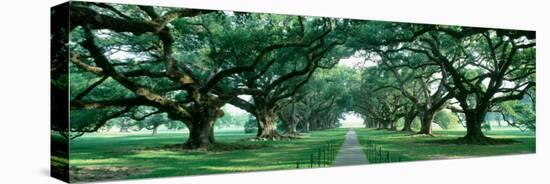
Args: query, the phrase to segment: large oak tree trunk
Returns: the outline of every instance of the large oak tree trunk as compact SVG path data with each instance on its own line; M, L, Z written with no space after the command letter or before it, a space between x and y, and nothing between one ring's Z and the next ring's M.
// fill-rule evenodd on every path
M196 127L189 128L189 137L187 141L184 145L185 148L190 149L205 148L209 145L210 145L216 142L215 141L213 131L213 122L212 121L208 122L194 123Z
M293 121L289 122L288 122L287 126L287 130L286 134L289 135L294 136L298 135L298 133L296 129L297 125L297 122Z
M224 112L220 108L220 106L210 106L204 105L206 106L196 106L192 114L193 118L191 122L192 126L188 127L189 129L189 138L184 145L185 148L190 149L205 148L212 144L216 143L215 142L213 128L214 130L214 124L217 119L223 116Z
M293 137L295 136L299 136L298 131L297 133L296 127L298 123L298 121L296 117L296 103L295 100L292 104L291 114L288 122L287 123L287 130L286 134Z
M466 124L467 132L465 136L459 139L465 143L470 144L487 144L491 143L492 139L485 136L482 131L482 127L481 126L483 122L485 117L486 111L472 110L470 111L465 112L466 120Z
M275 119L275 114L271 111L273 110L264 110L259 112L258 115L258 119L257 117L258 123L258 130L257 137L258 139L262 139L277 140L281 138L281 135L277 132L276 128Z
M414 120L417 115L417 111L413 110L410 110L405 114L404 119L404 125L401 131L410 132L412 132L412 124ZM414 105L413 107L410 108L414 108Z
M289 117L288 117L283 114L279 114L279 119L286 125L285 136L294 137L299 136L299 134L296 129L298 122L293 114Z
M432 127L431 125L434 118L435 112L428 110L424 110L426 111L422 112L421 123L421 128L418 134L421 134L432 135Z
M416 116L411 115L407 115L406 117L405 115L404 122L404 126L402 130L400 131L405 131L412 132L412 124L414 120L414 117Z

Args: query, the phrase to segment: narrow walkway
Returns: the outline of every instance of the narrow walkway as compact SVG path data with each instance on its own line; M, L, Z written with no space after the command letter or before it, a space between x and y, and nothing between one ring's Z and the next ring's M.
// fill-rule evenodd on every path
M357 136L355 130L351 129L347 132L345 140L341 148L338 153L336 158L332 166L338 166L357 165L368 164L368 161L357 138Z

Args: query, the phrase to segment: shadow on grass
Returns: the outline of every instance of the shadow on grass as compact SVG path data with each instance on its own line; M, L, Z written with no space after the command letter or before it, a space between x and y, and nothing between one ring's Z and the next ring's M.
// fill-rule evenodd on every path
M464 139L460 138L456 139L449 139L431 140L427 140L423 141L426 143L435 144L450 145L448 144L455 145L506 145L520 143L522 142L517 140L511 139L504 139L486 138L486 140L481 142L475 142L473 143Z
M173 144L165 145L158 147L149 147L142 149L145 150L150 150L154 151L158 150L179 151L205 152L217 152L238 151L258 149L264 148L269 146L268 145L262 144L257 144L235 143L215 143L213 144L208 145L204 148L198 149L186 149L184 145L185 144Z
M299 168L309 166L312 152L317 153L319 149L326 148L326 143L332 140L338 149L342 143L346 130L335 129L304 134L300 139L269 141L247 141L242 138L251 137L246 134L220 132L217 136L218 142L203 150L189 150L183 149L183 141L180 135L160 135L156 137L149 137L141 141L133 142L140 137L134 136L127 136L109 139L94 139L99 137L93 137L72 143L79 149L74 149L71 154L73 163L71 169L80 175L72 181L102 181L124 179L132 179L177 176L187 176L201 174L218 174L232 172L244 172L268 170L275 170L296 168L297 162L301 162ZM98 178L98 173L110 173Z

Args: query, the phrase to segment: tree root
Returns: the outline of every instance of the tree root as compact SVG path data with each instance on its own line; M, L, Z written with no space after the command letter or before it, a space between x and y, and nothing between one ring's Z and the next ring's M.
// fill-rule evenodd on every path
M469 137L465 136L457 139L447 140L441 140L425 141L431 143L446 144L467 145L497 145L510 144L517 143L518 141L511 139L496 139L484 136Z
M274 141L289 140L301 138L299 136L299 134L287 135L288 134L283 135L276 133L278 134L269 134L263 135L248 139L250 141Z
M480 135L482 136L467 136L459 138L455 141L459 144L478 145L494 145L505 144L509 144L517 142L517 141L510 139L496 139L484 136L485 135Z
M184 144L173 144L161 146L144 148L142 149L135 150L133 151L144 150L156 150L154 151L161 150L177 151L192 152L216 152L227 151L244 150L257 149L267 146L262 144L238 143L212 143L210 144L198 147L194 147Z

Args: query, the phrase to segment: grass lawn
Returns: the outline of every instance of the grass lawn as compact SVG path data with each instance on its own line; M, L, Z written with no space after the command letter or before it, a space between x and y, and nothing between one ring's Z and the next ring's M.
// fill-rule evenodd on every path
M381 146L384 151L389 151L392 159L401 157L403 161L428 160L475 157L488 156L518 154L535 153L536 149L535 138L535 133L530 131L522 132L516 129L495 129L484 133L491 138L510 139L517 141L517 143L496 145L463 145L435 143L439 140L449 140L456 139L465 135L465 130L434 130L436 137L412 135L411 133L405 133L393 131L368 129L364 128L356 129L359 140L363 147L363 150L366 151L367 140L373 143L378 147Z
M336 144L335 150L339 149L343 141L347 129L333 129L322 131L314 131L303 135L300 139L276 141L251 141L245 138L251 138L255 134L244 134L242 130L238 131L217 131L215 135L216 141L225 145L236 145L247 148L221 151L190 151L163 149L165 145L181 144L186 140L187 134L182 132L178 133L160 133L153 137L148 134L89 134L71 141L70 146L70 163L73 181L109 180L118 179L176 176L186 176L190 175L268 170L296 168L296 162L301 161L300 167L309 167L311 153L316 151L331 140Z

